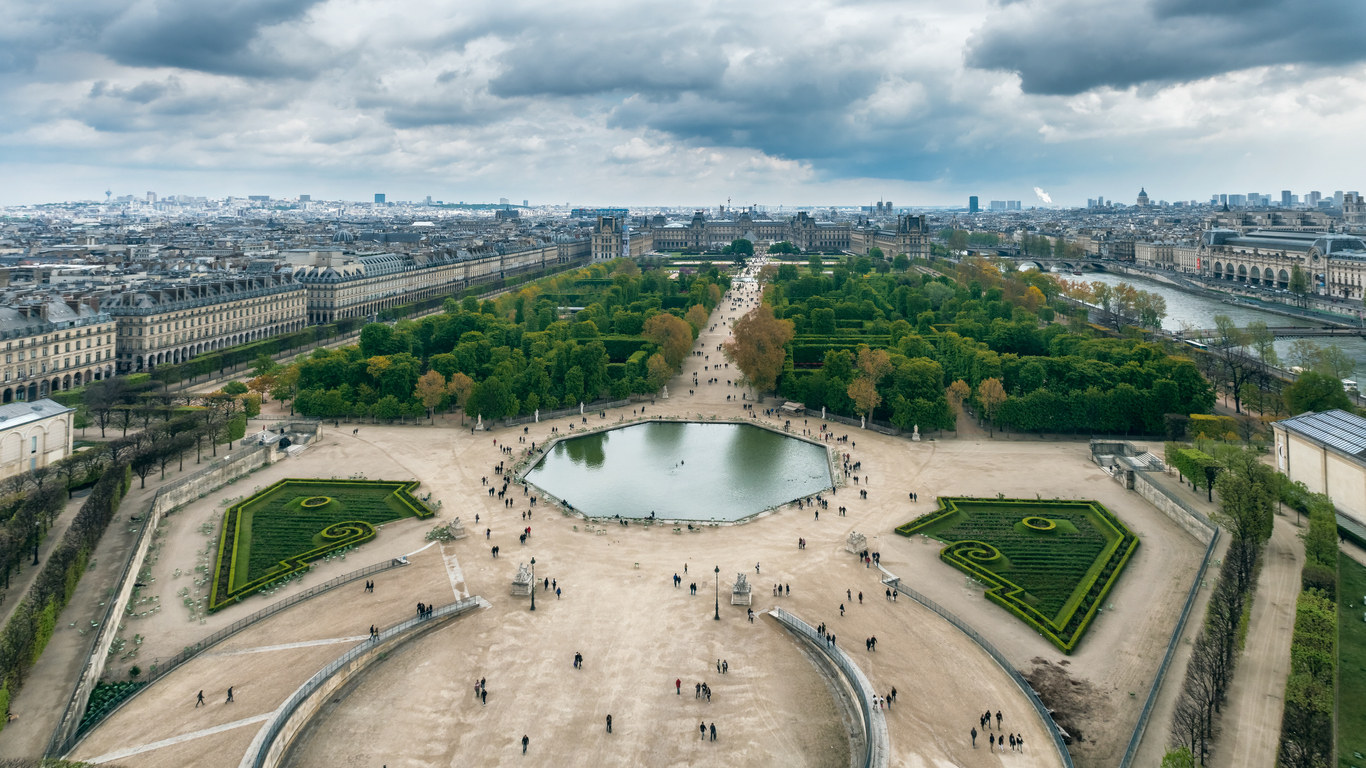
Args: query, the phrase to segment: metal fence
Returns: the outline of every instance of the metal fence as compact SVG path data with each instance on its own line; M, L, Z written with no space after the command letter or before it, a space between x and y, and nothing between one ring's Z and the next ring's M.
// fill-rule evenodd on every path
M865 736L865 753L861 764L866 768L885 766L888 762L889 743L885 726L875 729L874 717L882 717L880 709L876 709L871 699L872 691L864 675L840 648L830 646L822 634L808 624L782 609L774 607L769 613L790 630L803 636L818 648L834 663L850 684L860 708Z
M1030 684L1006 658L988 641L959 618L927 597L901 584L900 579L879 564L879 568L888 578L883 582L891 585L899 592L908 596L939 615L965 634L975 642L994 659L1010 676L1028 698L1050 734L1065 768L1073 768L1073 763L1064 741L1060 730L1046 707Z
M434 609L429 616L410 619L380 631L376 640L364 641L326 666L297 689L272 715L263 733L254 743L256 754L251 756L253 768L261 768L265 763L273 745L286 724L300 705L316 692L335 674L378 645L422 626L430 624L437 619L458 615L480 605L479 597L470 597Z
M1209 543L1203 560L1190 589L1187 600L1172 635L1162 662L1155 677L1139 719L1136 725L1119 768L1128 768L1136 755L1148 721L1155 706L1163 682L1194 604L1219 537L1220 530L1212 525L1213 535Z
M379 563L339 576L271 605L211 634L166 660L154 659L149 666L142 685L132 694L109 705L102 711L85 713L81 716L79 728L61 743L50 748L48 755L65 754L75 747L84 736L111 714L133 698L150 684L211 647L227 639L251 625L307 600L350 582L376 573L407 565L405 561L394 559ZM111 603L111 608L118 607Z

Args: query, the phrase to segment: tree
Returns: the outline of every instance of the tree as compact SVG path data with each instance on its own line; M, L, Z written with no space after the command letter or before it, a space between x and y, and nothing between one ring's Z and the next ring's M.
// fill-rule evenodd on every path
M694 304L686 313L684 319L692 328L694 340L699 333L701 330L707 326L709 316L705 308L700 304Z
M1297 263L1292 268L1289 284L1289 290L1293 294L1303 303L1305 294L1309 291L1309 281L1308 274L1302 270Z
M275 375L268 373L247 380L246 385L249 390L265 398L275 386Z
M677 370L691 350L693 339L691 328L686 322L674 315L667 313L660 313L650 318L645 324L643 335L646 339L658 345L665 360L673 370Z
M909 267L911 262L907 254L902 253L896 255L893 260L892 265L895 270L899 272L905 272Z
M978 398L981 402L989 423L989 434L994 436L994 430L990 428L1001 406L1006 401L1006 394L1000 380L996 378L989 378L982 381L978 386Z
M441 402L447 393L447 382L440 372L434 370L430 370L418 379L415 390L415 395L422 403L428 412L429 419L434 423L434 410Z
M1292 341L1288 354L1288 360L1293 367L1305 371L1317 368L1321 357L1322 352L1316 343L1308 339L1301 338Z
M955 436L957 436L957 417L963 416L963 403L971 396L971 390L967 383L962 379L958 379L946 389L946 397L951 406L955 416Z
M268 354L263 353L257 356L253 364L253 371L252 376L255 378L264 376L269 374L279 367L279 364L271 358Z
M730 245L730 252L734 254L742 254L748 256L752 256L754 252L754 247L752 242L747 239L740 238L732 241Z
M868 257L872 259L884 259L884 253L880 247L874 246L868 250Z
M466 405L466 413L471 416L487 416L492 420L506 417L515 413L517 404L514 396L497 376L491 376L475 386Z
M646 364L648 385L652 391L656 391L660 389L672 374L671 369L661 353L656 353L649 357Z
M818 276L824 273L824 264L822 258L818 255L814 255L808 256L808 268L812 275Z
M1276 339L1264 321L1255 321L1248 324L1246 331L1249 348L1256 354L1258 359L1266 366L1278 366L1278 359L1274 344Z
M727 359L736 364L746 381L758 392L765 392L773 389L782 370L786 355L786 346L794 337L794 324L789 320L776 319L771 304L763 303L756 309L744 315L733 324L733 339L725 343L723 350Z
M1314 367L1317 372L1340 380L1351 376L1355 370L1357 364L1348 354L1335 344L1330 344L1321 351Z
M227 394L235 396L247 393L249 390L248 386L238 381L230 381L222 387L222 391Z
M1324 375L1316 371L1311 370L1300 373L1297 380L1283 391L1283 396L1290 414L1298 414L1310 411L1321 412L1335 409L1350 410L1352 405L1344 390L1340 379Z
M447 385L447 391L454 398L456 407L460 409L462 414L462 427L464 423L464 409L468 401L474 386L473 380L465 374L457 371L451 375Z

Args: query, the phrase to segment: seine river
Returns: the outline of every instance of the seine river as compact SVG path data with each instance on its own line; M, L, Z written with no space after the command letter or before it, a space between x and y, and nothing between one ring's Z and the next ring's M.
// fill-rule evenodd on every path
M1168 314L1163 321L1163 329L1171 331L1181 330L1185 326L1204 329L1215 327L1214 316L1218 314L1227 315L1241 327L1259 320L1273 327L1301 327L1322 325L1314 321L1272 313L1246 306L1225 304L1217 300L1181 291L1169 285L1138 276L1097 272L1087 272L1080 277L1058 274L1061 278L1091 282L1101 282L1113 285L1120 282L1126 282L1140 289L1162 295L1166 301ZM1366 377L1366 339L1359 337L1326 337L1309 339L1319 346L1337 345L1358 363L1352 378L1359 380ZM1285 360L1293 340L1280 338L1276 344L1278 354Z

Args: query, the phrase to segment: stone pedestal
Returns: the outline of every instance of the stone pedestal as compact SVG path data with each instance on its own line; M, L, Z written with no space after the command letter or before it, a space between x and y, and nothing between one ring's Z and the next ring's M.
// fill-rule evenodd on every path
M731 605L737 605L750 606L752 603L751 585L748 583L746 573L739 572L731 591Z
M534 588L532 581L531 571L525 563L521 563L518 567L518 571L512 582L511 593L514 596L529 596Z
M456 540L465 538L467 534L462 521L458 516L448 524L447 528L452 538Z
M852 530L848 536L846 542L846 551L850 553L858 554L868 549L868 547L865 535Z

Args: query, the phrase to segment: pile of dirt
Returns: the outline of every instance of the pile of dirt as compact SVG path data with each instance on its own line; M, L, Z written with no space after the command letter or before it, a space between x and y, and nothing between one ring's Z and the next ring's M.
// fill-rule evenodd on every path
M1041 657L1030 659L1034 666L1032 671L1020 671L1034 689L1063 732L1068 744L1085 742L1085 731L1098 715L1102 716L1110 707L1107 697L1100 693L1090 681L1071 678L1065 668L1067 661L1062 661L1056 665Z

